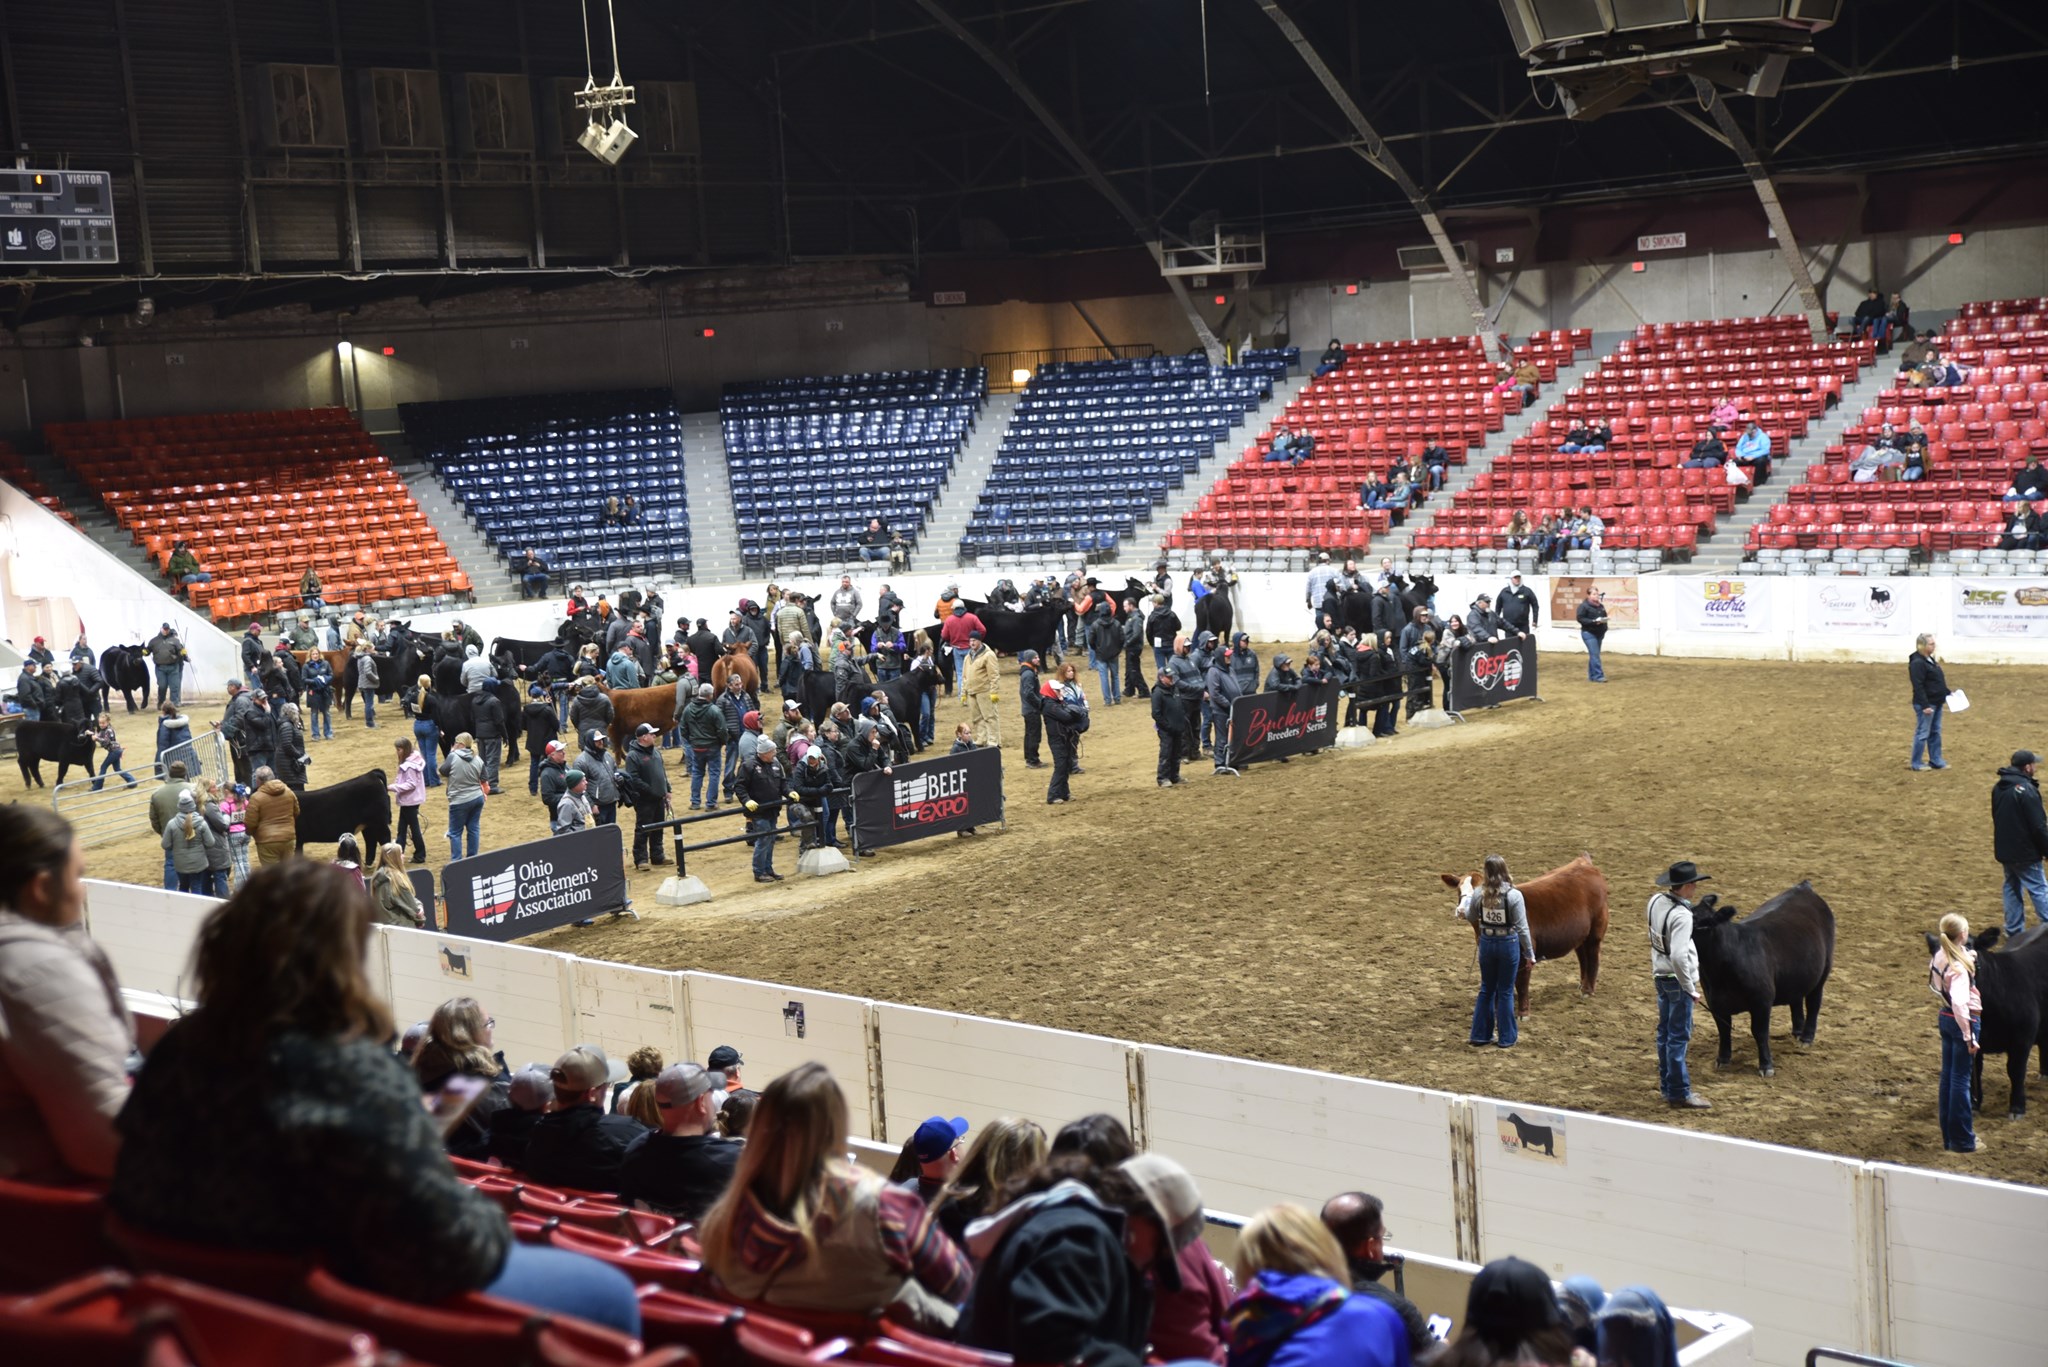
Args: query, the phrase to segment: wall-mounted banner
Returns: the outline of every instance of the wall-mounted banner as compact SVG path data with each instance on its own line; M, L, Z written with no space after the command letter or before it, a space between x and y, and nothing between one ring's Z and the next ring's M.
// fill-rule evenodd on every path
M1495 1115L1498 1139L1504 1153L1538 1162L1563 1166L1567 1164L1566 1130L1568 1118L1561 1114L1528 1110L1506 1111L1496 1106Z
M607 825L502 849L447 864L441 873L447 932L501 943L622 909L627 899L621 826Z
M1004 815L1000 750L982 748L940 758L893 766L893 774L871 771L855 775L852 784L852 824L855 847L864 850L900 844L928 836L1001 823Z
M2048 637L2048 581L2009 579L1987 580L1958 578L1956 582L1958 596L1955 612L1955 629L1959 636Z
M1600 577L1557 575L1550 578L1551 594L1548 623L1574 630L1577 609L1590 590L1596 588L1601 591L1611 630L1639 629L1641 624L1639 579L1634 576Z
M1457 712L1497 706L1501 703L1537 697L1537 653L1533 645L1514 640L1461 648L1454 654L1449 684L1447 706Z
M1740 579L1678 578L1673 580L1676 627L1680 630L1698 630L1760 632L1768 629L1769 595L1756 590L1760 587Z
M1904 580L1847 578L1843 579L1817 579L1809 582L1807 628L1814 633L1892 635L1910 631L1909 590Z
M1287 691L1244 695L1233 702L1230 715L1229 755L1233 764L1305 754L1336 744L1339 688L1334 682Z

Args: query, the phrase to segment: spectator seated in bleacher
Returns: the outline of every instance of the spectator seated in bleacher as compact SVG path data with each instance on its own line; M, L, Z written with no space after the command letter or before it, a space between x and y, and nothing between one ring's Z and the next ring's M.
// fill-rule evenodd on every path
M309 566L302 575L299 587L302 605L307 611L314 612L324 611L327 605L322 597L322 584L316 569Z
M1397 470L1390 479L1376 484L1367 484L1364 489L1364 506L1370 509L1384 509L1392 511L1405 511L1413 501L1414 488L1410 482L1406 468Z
M1563 453L1602 453L1613 441L1612 425L1605 421L1586 420L1568 430L1564 441L1558 449Z
M2030 453L2024 465L2016 471L2008 489L2002 497L2005 502L2032 502L2048 499L2048 470L2042 466L2038 455Z
M487 1087L455 1130L446 1135L446 1148L455 1155L479 1160L487 1156L491 1117L510 1106L511 1075L501 1055L491 1048L495 1022L473 998L459 997L442 1003L430 1017L428 1038L412 1061L423 1093L440 1092L453 1076L475 1077Z
M627 1152L620 1172L620 1200L693 1222L701 1219L729 1186L742 1149L741 1143L715 1134L716 1111L725 1094L717 1076L690 1062L669 1066L653 1082L661 1129L646 1133Z
M1734 447L1734 459L1745 468L1753 483L1759 484L1768 478L1771 470L1772 444L1770 436L1752 419Z
M69 822L49 809L10 804L0 808L0 1023L0 1177L29 1182L103 1181L113 1174L120 1140L114 1119L129 1097L128 1060L134 1049L133 1031L112 966L84 929L83 857Z
M548 597L550 567L549 562L537 551L529 547L514 561L514 568L521 578L522 600Z
M1729 457L1721 435L1723 429L1717 425L1712 427L1693 444L1688 457L1680 468L1719 469Z
M1718 403L1710 410L1709 421L1712 426L1719 429L1730 429L1742 415L1732 397L1724 395Z
M1512 1256L1488 1263L1471 1281L1460 1335L1436 1361L1437 1367L1493 1367L1497 1364L1536 1363L1562 1365L1573 1361L1573 1341L1548 1276L1540 1267Z
M1997 550L2036 550L2048 548L2048 522L2033 504L2022 503L2004 517L2005 529L2000 537Z
M1352 1278L1339 1240L1323 1222L1299 1206L1282 1203L1253 1215L1240 1233L1236 1255L1239 1296L1232 1308L1230 1352L1231 1363L1343 1363L1350 1367L1395 1367L1411 1362L1407 1328L1396 1309L1375 1297L1352 1293Z
M183 587L212 582L212 575L205 570L187 542L181 539L175 542L167 568L167 574L176 585Z
M1526 509L1517 508L1512 513L1504 531L1507 548L1511 550L1519 550L1529 547L1536 538Z
M529 1141L553 1098L553 1085L546 1067L533 1063L512 1076L508 1091L509 1105L493 1114L487 1126L486 1155L513 1168L523 1168Z
M606 1114L602 1108L603 1095L612 1081L611 1066L601 1048L581 1044L560 1056L549 1074L554 1085L554 1108L536 1127L528 1143L524 1168L537 1182L595 1192L616 1192L625 1152L646 1133L646 1127L626 1115Z
M1901 470L1906 463L1905 453L1900 447L1898 437L1892 424L1886 422L1878 436L1869 443L1850 464L1851 480L1858 483L1876 482L1881 479L1896 479L1897 475L1884 472Z
M944 1188L930 1204L943 1231L963 1247L968 1225L1003 1208L1003 1195L1012 1179L1034 1170L1047 1156L1047 1138L1043 1129L1035 1122L1002 1116L981 1126Z
M1511 365L1502 365L1500 383L1495 387L1502 392L1514 391L1519 392L1524 407L1534 402L1541 377L1540 371L1532 360L1524 358Z
M1899 292L1894 292L1891 297L1891 302L1887 317L1889 335L1894 338L1910 338L1913 334L1910 325L1911 310Z
M348 873L317 860L293 859L259 871L201 925L191 986L200 1003L159 1039L118 1122L123 1141L109 1200L118 1220L148 1235L226 1248L315 1258L341 1279L386 1295L427 1304L477 1289L637 1335L640 1315L630 1279L590 1258L513 1242L505 1215L490 1198L457 1180L414 1076L390 1057L393 1020L362 971L373 914L366 894Z
M1290 464L1298 464L1307 460L1312 452L1315 439L1305 435L1298 438L1285 427L1276 429L1264 459L1269 462L1282 462Z
M1851 334L1854 338L1870 337L1878 341L1883 341L1890 329L1886 306L1881 292L1872 288L1857 306L1852 319Z
M1344 1192L1327 1200L1319 1215L1337 1241L1348 1270L1348 1284L1355 1294L1384 1303L1400 1317L1408 1343L1412 1363L1427 1363L1440 1350L1421 1311L1404 1296L1380 1282L1392 1265L1386 1258L1383 1204L1378 1197L1360 1192Z
M1903 348L1900 354L1900 378L1903 383L1908 373L1916 370L1925 364L1929 357L1936 353L1942 335L1937 332L1930 331L1922 333Z
M915 1194L898 1188L847 1161L848 1128L845 1096L824 1066L813 1061L779 1076L762 1091L731 1183L698 1227L703 1263L727 1293L742 1300L816 1310L875 1312L887 1307L927 1330L949 1331L972 1282L972 1267ZM1059 1353L1030 1360L1066 1361L1071 1354Z
M1421 458L1428 472L1428 486L1431 491L1441 489L1444 483L1450 458L1447 448L1442 445L1440 437L1433 435L1426 439Z
M599 520L601 526L624 526L625 517L621 499L616 495L608 495L601 506Z
M1537 526L1535 536L1539 563L1549 563L1563 558L1563 544L1565 537L1565 520L1556 515L1546 515Z
M1335 372L1344 365L1345 355L1341 342L1333 337L1328 346L1321 355L1316 368L1313 373L1314 378L1321 379Z
M890 546L893 538L891 533L878 518L871 518L866 528L858 538L858 550L861 561L868 563L880 562L888 559Z

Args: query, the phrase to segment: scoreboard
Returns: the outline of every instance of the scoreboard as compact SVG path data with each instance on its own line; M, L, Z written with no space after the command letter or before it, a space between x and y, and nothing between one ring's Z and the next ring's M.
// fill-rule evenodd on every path
M110 174L106 172L0 169L0 265L79 264L111 264L118 261Z

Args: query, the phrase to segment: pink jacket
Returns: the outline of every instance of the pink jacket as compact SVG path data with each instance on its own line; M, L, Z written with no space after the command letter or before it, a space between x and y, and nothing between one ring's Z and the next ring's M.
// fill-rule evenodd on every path
M424 802L426 789L424 779L425 763L424 756L416 750L400 764L396 780L391 786L399 807L418 807Z

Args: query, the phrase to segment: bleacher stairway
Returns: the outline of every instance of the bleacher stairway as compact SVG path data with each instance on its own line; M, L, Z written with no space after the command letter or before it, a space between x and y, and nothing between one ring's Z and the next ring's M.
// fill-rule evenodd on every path
M1745 548L1752 527L1768 518L1772 507L1785 501L1792 486L1803 479L1808 465L1824 461L1827 447L1840 439L1845 428L1860 419L1866 409L1876 405L1883 390L1894 381L1898 368L1887 358L1865 367L1853 384L1844 387L1838 406L1810 425L1806 435L1792 443L1788 452L1775 458L1772 477L1765 487L1737 505L1732 515L1719 519L1714 536L1701 544L1691 562L1691 571L1704 574L1727 574L1736 572L1744 560Z
M1390 533L1384 542L1373 545L1371 554L1405 559L1418 533L1430 527L1438 512L1450 506L1457 495L1470 487L1480 474L1488 470L1496 458L1510 451L1515 441L1526 435L1555 399L1566 393L1601 365L1603 356L1598 337L1593 351L1569 367L1558 371L1555 381L1542 387L1534 404L1505 420L1502 430L1491 434L1484 447L1468 452L1464 464L1451 467L1443 489L1433 494L1418 512ZM1609 346L1619 343L1616 337Z
M683 414L682 425L686 488L691 521L691 546L695 581L702 583L739 582L743 576L738 533L728 473L728 459L719 412Z
M474 587L475 606L482 607L520 601L518 582L512 578L506 561L497 553L438 479L431 463L418 455L403 432L374 433L376 442ZM535 547L544 555L548 554L548 546Z
M38 443L33 449L25 445L16 448L24 463L73 517L78 530L102 548L152 582L165 584L162 571L152 560L147 551L119 526L100 501L57 456Z
M987 395L928 516L911 561L913 568L936 572L959 564L959 548L995 462L999 448L1022 395L1017 393Z
M1154 511L1147 540L1149 551L1163 556L1162 543L1177 528L1199 501L1223 479L1231 464L1255 441L1256 437L1277 421L1310 380L1304 373L1275 382L1267 401L1249 412L1240 426L1234 428L1183 482L1179 489L1169 492L1164 505ZM1148 554L1148 561L1158 556Z

